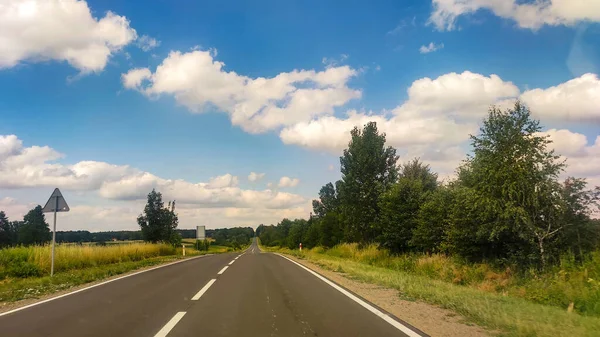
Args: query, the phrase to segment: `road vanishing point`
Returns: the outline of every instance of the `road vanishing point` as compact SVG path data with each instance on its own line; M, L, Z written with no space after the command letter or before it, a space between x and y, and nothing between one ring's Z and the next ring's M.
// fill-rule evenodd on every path
M261 252L255 240L249 248L243 252L201 256L127 275L0 314L1 336L55 336L65 337L102 336L160 337L191 336L280 336L284 337L303 336L427 336L421 332L333 282L286 257L278 254Z

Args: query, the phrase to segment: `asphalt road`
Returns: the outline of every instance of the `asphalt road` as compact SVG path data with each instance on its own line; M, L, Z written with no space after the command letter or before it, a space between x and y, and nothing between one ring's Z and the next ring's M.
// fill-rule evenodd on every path
M0 316L0 336L53 336L70 337L95 336L286 336L408 336L401 329L414 336L406 325L392 319L366 304L362 305L315 275L283 257L269 253L261 253L255 243L244 253L234 253L206 256L141 273L15 312Z

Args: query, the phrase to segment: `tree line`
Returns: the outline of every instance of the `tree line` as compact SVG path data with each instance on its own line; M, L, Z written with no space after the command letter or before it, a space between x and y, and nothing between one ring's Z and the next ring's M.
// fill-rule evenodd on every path
M86 230L66 231L57 231L55 240L59 243L80 243L89 242L102 243L115 240L126 241L143 240L149 242L164 242L179 246L183 238L196 238L196 229L178 229L178 218L175 212L175 203L170 201L165 208L161 193L153 190L148 195L147 203L137 220L140 230L135 230L91 232ZM51 241L51 232L41 206L39 205L29 211L21 221L10 221L4 211L0 211L0 248L21 245L41 245ZM239 228L206 229L206 236L215 240L214 244L236 248L248 243L254 235L254 230L250 227Z
M588 253L600 247L600 220L592 218L592 212L599 209L600 187L588 188L585 179L576 177L559 178L567 165L551 147L551 139L538 133L542 130L539 121L532 118L529 109L517 101L514 107L503 111L492 106L477 135L471 135L471 152L456 170L456 178L450 181L440 182L437 174L418 158L399 165L395 148L386 145L386 134L379 132L375 122L368 123L361 129L355 127L351 132L351 140L340 158L341 180L324 185L319 192L319 200L313 200L313 213L309 219L283 220L275 226L258 226L257 233L263 244L286 246L294 249L301 243L306 247L322 246L330 247L343 242L374 243L396 254L409 252L442 253L461 257L473 261L491 260L503 263L515 263L540 267L556 262L562 254L570 252L579 260L584 259Z
M5 247L19 245L24 245L43 244L51 240L51 233L48 225L45 220L45 217L42 211L42 207L38 205L27 213L24 217L22 221L10 221L4 211L0 211L0 248Z

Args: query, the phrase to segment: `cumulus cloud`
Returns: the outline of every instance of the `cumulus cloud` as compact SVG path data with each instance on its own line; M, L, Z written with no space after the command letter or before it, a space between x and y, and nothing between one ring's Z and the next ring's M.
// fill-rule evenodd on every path
M535 115L540 118L564 121L579 121L600 123L600 80L597 75L588 73L559 85L544 89L535 89L527 91L522 94L521 98L530 108Z
M253 182L255 182L260 180L265 177L265 173L259 173L251 172L248 176L248 181Z
M458 144L468 139L469 133L476 131L478 126L474 123L461 124L443 116L421 117L407 113L390 117L379 115L372 115L350 111L347 118L325 117L306 123L299 123L291 127L283 129L280 134L281 140L286 144L294 144L313 149L328 151L334 153L339 153L348 146L350 138L350 131L356 126L361 127L369 122L373 121L377 123L378 130L387 134L387 144L397 147L406 147L433 144L441 141L447 144Z
M456 28L456 22L458 17L472 14L480 10L487 10L502 18L515 21L519 27L536 30L545 25L554 26L562 25L571 26L583 21L600 22L600 2L592 0L539 0L526 2L518 0L433 0L433 11L429 19L429 23L434 25L439 30L452 30Z
M146 52L147 52L159 46L160 46L161 41L158 40L147 35L143 35L137 39L136 44L139 48Z
M378 129L386 133L389 144L424 157L428 151L438 151L458 145L468 140L469 134L477 132L477 121L485 115L490 105L500 103L509 98L516 98L519 94L519 89L510 82L506 82L496 75L485 76L466 71L460 74L450 72L435 79L427 78L416 80L408 90L408 100L391 111L391 114L378 114L359 112L350 110L345 119L331 116L321 117L308 122L302 122L283 129L280 133L280 137L284 143L299 145L304 147L338 153L347 146L350 139L350 130L356 126L361 126L371 121L377 122Z
M136 31L130 27L129 19L109 11L101 18L95 18L85 1L69 0L42 0L38 1L4 0L0 6L0 68L10 68L24 61L34 62L48 60L65 61L82 73L98 72L104 69L111 55L136 39L137 35Z
M209 182L207 185L208 188L217 188L236 187L238 184L238 177L232 175L228 173L224 175L210 178Z
M550 129L540 134L549 136L549 139L553 141L551 147L555 149L557 154L562 155L562 159L566 159L567 168L565 172L564 176L571 176L587 178L600 184L600 136L597 136L593 145L589 143L585 135L565 129Z
M437 44L433 43L435 42L431 42L427 45L423 45L419 48L419 52L422 54L425 54L437 51L444 48L444 44L443 43Z
M181 180L164 179L147 172L124 165L114 165L104 162L84 161L69 165L54 162L63 155L48 147L24 147L21 141L14 135L0 136L0 188L9 189L59 186L63 190L84 191L95 191L101 197L113 200L144 200L151 189L155 188L164 194L167 199L176 199L179 203L195 205L195 207L249 207L283 209L297 206L305 201L303 197L293 194L268 190L245 190L238 187L238 177L227 174L211 178L207 183L194 183Z
M173 50L153 72L146 68L131 70L121 76L124 88L136 90L149 97L164 95L173 95L177 102L185 106L192 112L200 113L211 109L227 113L230 117L232 123L251 133L259 133L308 120L314 117L333 114L336 107L342 106L351 100L361 97L361 91L352 89L347 86L348 81L357 75L357 71L347 66L329 67L322 71L308 70L296 70L279 74L271 78L251 78L224 69L225 64L214 59L215 53L210 51L194 50L186 53Z
M531 109L535 117L543 121L549 119L564 121L600 121L600 83L596 75L588 74L548 89L534 89L522 93L513 83L503 80L497 75L487 76L466 71L460 74L456 73L445 74L434 79L426 78L417 80L408 88L408 99L398 107L383 113L349 111L345 117L324 116L305 122L301 122L281 130L280 137L285 144L297 145L311 149L339 154L347 146L350 139L350 130L356 126L360 127L371 121L377 122L378 129L386 134L388 144L398 148L402 161L417 157L430 162L432 167L442 174L452 172L465 156L469 134L475 134L478 129L478 124L486 115L490 105L496 105L502 109L510 107L518 97L523 100ZM547 132L556 132L556 138L561 138L563 142L557 142L557 151L569 156L576 155L575 151L582 151L587 141L583 135L561 134L570 131L564 130L560 132L551 130ZM561 145L568 139L578 143L576 147L571 144Z
M298 178L292 178L285 176L283 177L281 177L278 184L278 187L282 188L289 187L294 187L298 185L300 181Z

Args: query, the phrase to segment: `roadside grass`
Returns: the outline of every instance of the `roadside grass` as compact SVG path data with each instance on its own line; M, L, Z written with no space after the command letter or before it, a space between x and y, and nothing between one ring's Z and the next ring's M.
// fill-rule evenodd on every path
M301 252L284 248L260 246L262 250L280 252L313 262L326 269L345 273L350 278L399 290L404 299L423 301L453 310L471 321L507 336L600 336L600 318L590 316L596 312L592 299L599 295L586 281L583 286L581 282L583 276L571 269L558 273L554 277L537 275L527 282L526 275L518 276L510 270L498 271L487 265L467 265L440 255L420 255L392 256L385 251L372 246L361 249L352 244L343 244L328 250L319 247ZM587 315L567 311L567 306L541 304L527 292L534 290L543 301L556 297L581 296L589 302L579 308L588 309ZM580 272L589 276L595 273L594 266ZM585 290L579 289L585 286Z
M129 243L125 244L101 246L81 245L57 245L55 252L55 277L50 277L50 259L51 249L50 245L40 246L16 247L0 249L0 302L11 302L31 298L35 298L83 284L104 279L138 269L173 261L183 258L181 246L176 248L166 244ZM231 251L231 247L217 246L210 246L209 251L199 251L191 247L186 247L186 257L208 254L216 254Z
M49 294L68 289L72 287L126 273L137 269L156 265L177 260L183 257L173 255L156 257L135 261L130 261L87 268L56 273L53 278L49 276L22 278L5 278L0 281L0 302L12 302L25 299L36 298Z
M74 270L126 262L133 262L161 256L180 255L182 251L166 244L155 244L133 243L107 246L73 245L57 245L55 249L55 272ZM7 277L39 277L50 273L51 261L51 245L25 246L0 249L0 279ZM195 253L191 250L190 255Z

